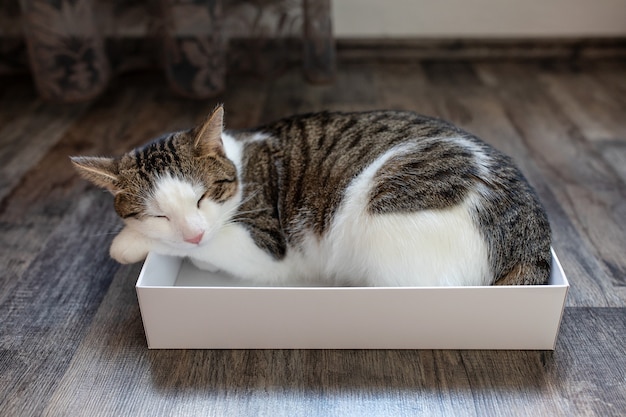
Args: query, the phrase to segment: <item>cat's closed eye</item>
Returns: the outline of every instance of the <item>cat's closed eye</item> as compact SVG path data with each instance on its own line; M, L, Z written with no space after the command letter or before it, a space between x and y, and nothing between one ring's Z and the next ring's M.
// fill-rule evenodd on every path
M131 218L139 218L141 214L140 212L131 212L133 213L129 213L123 216L124 219Z
M197 208L200 208L200 205L201 203L207 195L207 192L206 192L198 199L197 204Z

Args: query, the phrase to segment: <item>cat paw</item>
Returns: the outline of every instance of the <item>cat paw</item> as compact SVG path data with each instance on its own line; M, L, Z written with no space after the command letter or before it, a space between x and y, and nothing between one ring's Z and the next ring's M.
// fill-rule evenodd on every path
M189 258L189 259L193 265L197 267L199 269L210 272L217 272L219 269L211 263L196 259L192 258Z
M131 264L145 260L150 249L150 242L142 236L126 228L124 228L114 239L110 248L110 256L118 262L122 264Z

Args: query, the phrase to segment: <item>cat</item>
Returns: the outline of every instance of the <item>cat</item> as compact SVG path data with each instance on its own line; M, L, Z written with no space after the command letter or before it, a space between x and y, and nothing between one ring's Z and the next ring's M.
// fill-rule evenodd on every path
M219 105L203 123L193 129L167 134L118 158L71 157L81 176L114 194L114 208L126 225L111 243L110 255L122 264L143 261L149 252L189 258L200 269L224 271L235 278L261 284L284 286L311 283L328 286L465 286L545 284L550 274L551 258L549 220L533 189L508 157L476 137L444 121L407 111L321 112L289 117L254 129L231 131L223 129L224 108Z

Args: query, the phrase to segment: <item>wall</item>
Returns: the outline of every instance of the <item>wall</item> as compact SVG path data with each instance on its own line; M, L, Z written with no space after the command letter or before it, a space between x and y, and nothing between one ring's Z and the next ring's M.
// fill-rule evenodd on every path
M382 37L412 38L419 37L449 37L453 38L464 37L605 37L626 36L626 0L406 0L332 0L335 35L339 38Z

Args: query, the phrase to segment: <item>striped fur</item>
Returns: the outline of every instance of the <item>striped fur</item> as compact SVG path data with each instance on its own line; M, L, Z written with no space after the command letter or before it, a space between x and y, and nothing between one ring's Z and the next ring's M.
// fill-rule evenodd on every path
M114 242L110 253L123 263L141 260L149 250L189 257L203 267L222 269L242 278L285 285L301 280L335 284L368 285L448 285L539 284L547 282L550 270L550 230L547 217L530 185L509 158L477 138L445 122L409 112L383 111L360 113L318 113L295 116L249 130L222 132L223 109L219 108L196 129L166 135L119 158L73 158L74 163L85 177L115 194L115 209L127 225Z

